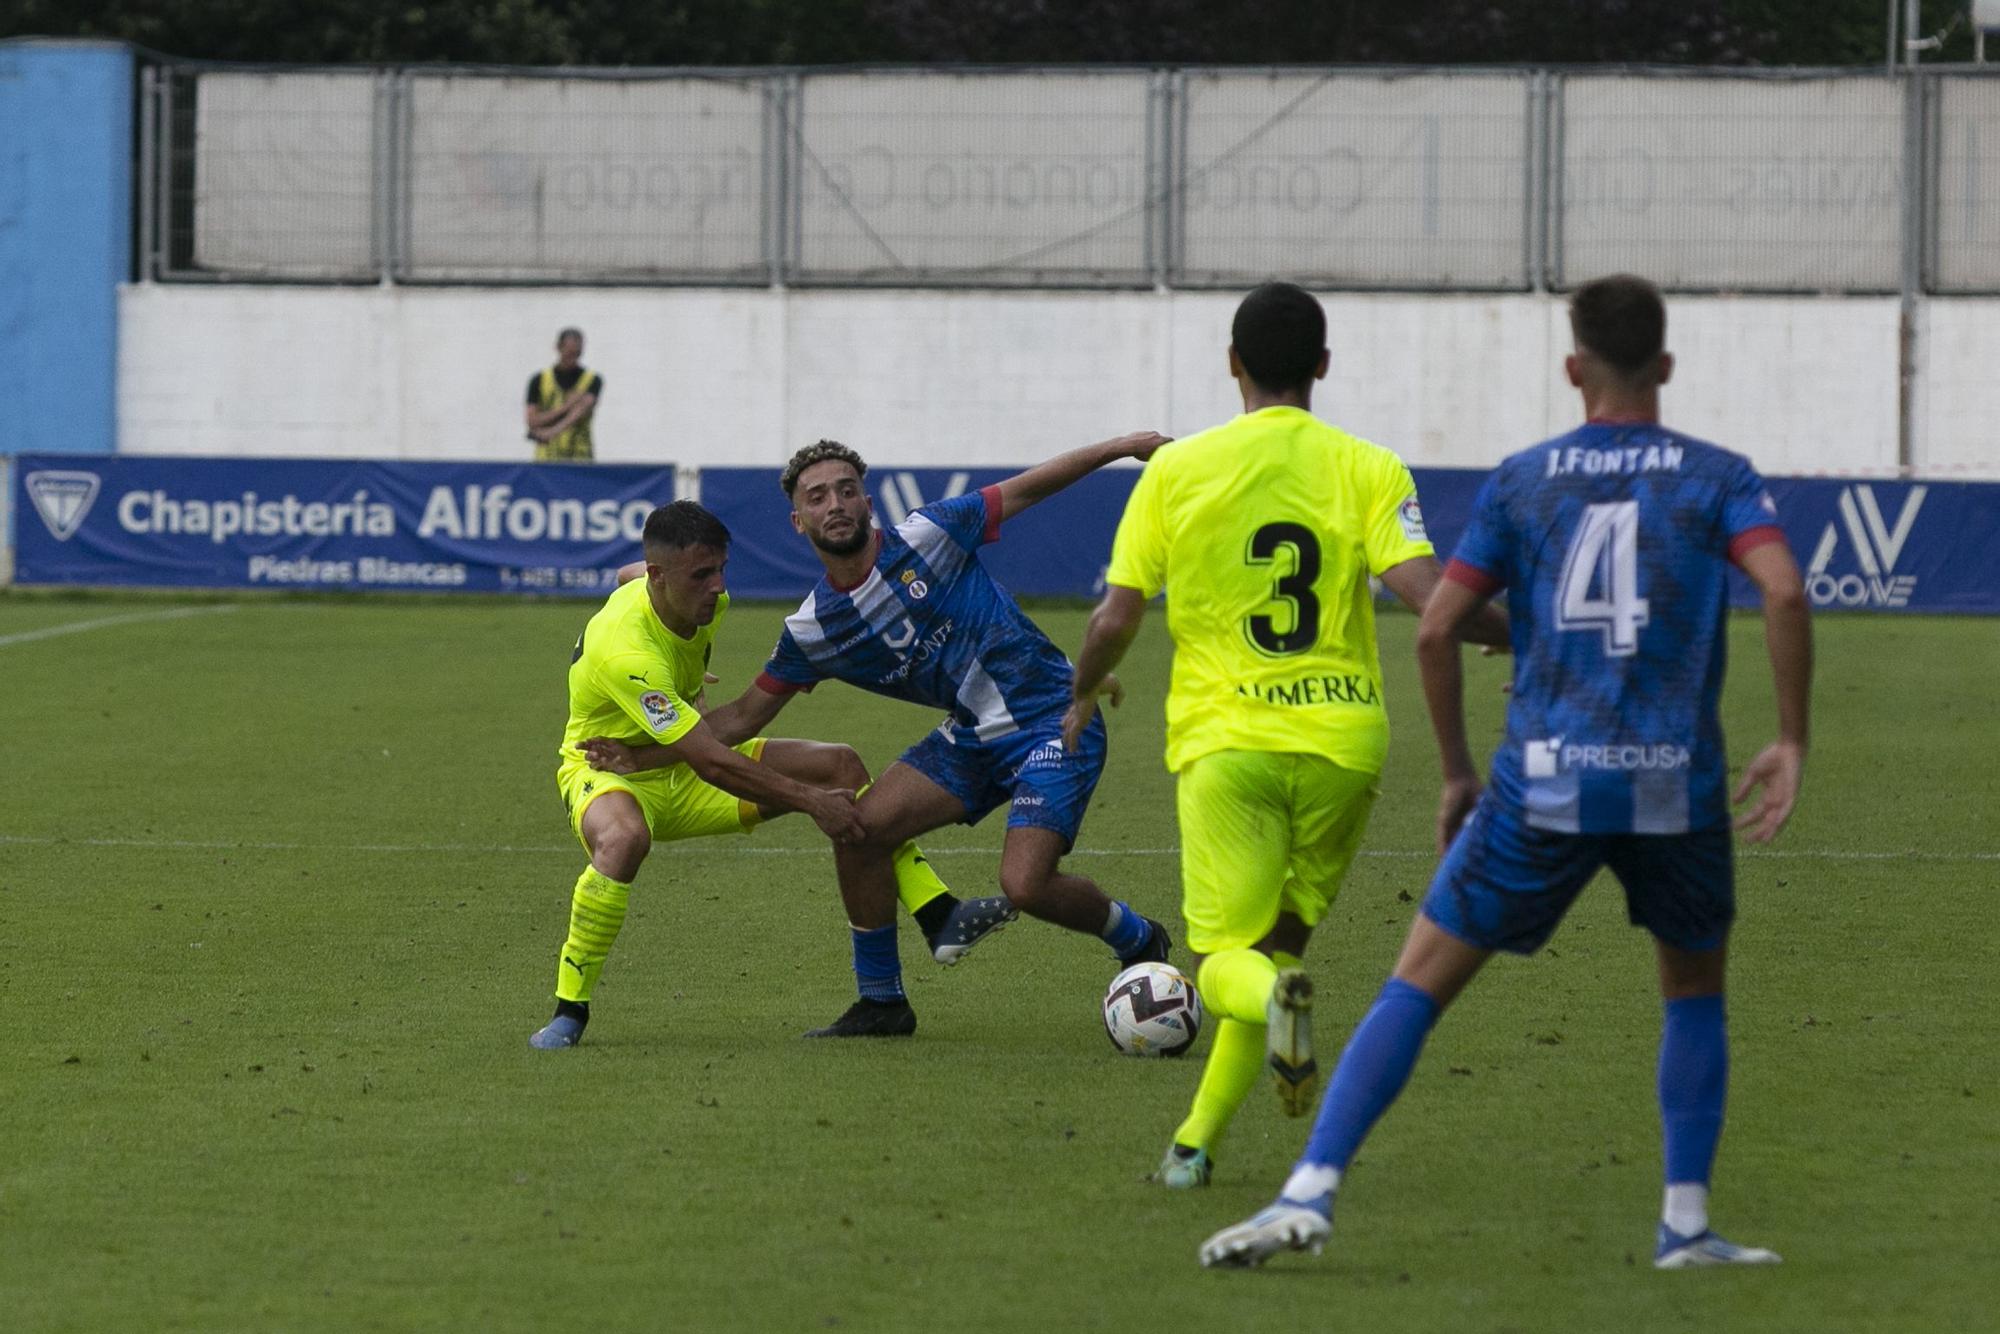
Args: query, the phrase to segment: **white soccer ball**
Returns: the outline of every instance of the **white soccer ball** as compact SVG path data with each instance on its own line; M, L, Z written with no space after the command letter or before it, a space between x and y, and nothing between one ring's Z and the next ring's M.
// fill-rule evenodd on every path
M1113 979L1102 1006L1105 1028L1114 1046L1127 1055L1154 1057L1185 1054L1199 1034L1203 1013L1200 999L1193 983L1173 965L1159 962L1143 962L1126 969Z

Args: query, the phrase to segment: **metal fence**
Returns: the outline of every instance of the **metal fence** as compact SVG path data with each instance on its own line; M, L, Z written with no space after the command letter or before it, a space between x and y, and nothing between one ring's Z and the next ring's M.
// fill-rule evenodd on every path
M1675 290L2000 293L2000 71L1804 72L1273 69L772 71L276 70L162 64L145 70L141 101L142 271L167 281L1233 287L1278 274L1326 288L1462 291L1559 289L1608 270L1644 271Z

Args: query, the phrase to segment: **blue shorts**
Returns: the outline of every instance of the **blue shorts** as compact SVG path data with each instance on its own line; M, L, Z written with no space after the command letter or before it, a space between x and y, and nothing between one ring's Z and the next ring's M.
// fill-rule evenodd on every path
M1073 847L1089 801L1101 775L1107 755L1107 735L1102 716L1093 718L1074 753L1065 749L1061 740L1061 714L1044 722L976 745L957 745L936 729L899 758L955 797L967 808L961 823L975 824L1000 805L1012 801L1006 827L1038 827L1055 831Z
M1516 812L1498 809L1489 796L1481 800L1437 870L1423 904L1423 913L1452 935L1481 948L1531 955L1547 941L1572 903L1601 867L1609 867L1625 889L1629 919L1672 947L1697 953L1722 945L1734 917L1733 850L1728 826L1679 834L1566 834L1529 827Z

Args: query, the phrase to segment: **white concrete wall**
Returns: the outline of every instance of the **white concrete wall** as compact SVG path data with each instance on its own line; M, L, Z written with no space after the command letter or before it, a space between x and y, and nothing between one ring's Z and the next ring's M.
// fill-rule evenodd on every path
M1127 429L1192 432L1238 410L1223 358L1237 294L368 288L334 289L136 285L121 293L120 447L124 452L433 458L527 458L520 408L526 377L550 359L554 331L572 323L587 332L586 362L608 377L596 429L601 460L778 465L798 446L825 435L845 440L881 464L1015 465ZM1559 370L1568 330L1559 297L1329 294L1333 370L1315 405L1326 418L1395 449L1413 464L1477 466L1575 424L1580 408ZM1665 402L1670 423L1741 451L1771 474L1895 471L1898 313L1895 299L1677 297L1670 300L1670 343L1679 365ZM1999 300L1937 300L1921 308L1916 460L1922 473L2000 479Z

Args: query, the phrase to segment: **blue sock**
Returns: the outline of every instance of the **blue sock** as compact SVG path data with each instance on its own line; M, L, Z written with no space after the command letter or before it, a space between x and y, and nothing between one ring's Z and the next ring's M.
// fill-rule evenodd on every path
M1689 1183L1708 1184L1721 1131L1728 1080L1728 1053L1723 996L1717 995L1667 1000L1658 1065L1658 1093L1664 1132L1665 1180L1669 1185Z
M891 1001L906 999L901 980L900 963L897 946L896 925L869 930L851 927L854 967L860 996L865 999Z
M1110 906L1110 912L1100 934L1120 958L1128 957L1140 951L1150 939L1151 928L1147 920L1121 901L1113 900Z
M1402 1090L1440 1010L1436 1002L1423 990L1393 977L1387 981L1344 1050L1321 1103L1300 1166L1332 1166L1344 1172L1368 1131Z

